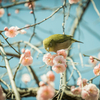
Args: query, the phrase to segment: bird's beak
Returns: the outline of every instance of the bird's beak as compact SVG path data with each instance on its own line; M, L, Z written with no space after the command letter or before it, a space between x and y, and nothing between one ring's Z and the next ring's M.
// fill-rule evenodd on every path
M49 52L49 47L47 47L47 51Z

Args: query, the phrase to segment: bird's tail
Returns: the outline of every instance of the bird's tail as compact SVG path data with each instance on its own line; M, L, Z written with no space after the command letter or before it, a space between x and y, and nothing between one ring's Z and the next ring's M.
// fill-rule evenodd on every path
M83 42L73 39L72 38L73 42L76 42L83 43Z

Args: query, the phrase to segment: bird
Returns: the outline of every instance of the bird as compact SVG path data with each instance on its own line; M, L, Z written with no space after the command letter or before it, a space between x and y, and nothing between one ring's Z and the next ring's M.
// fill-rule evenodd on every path
M46 51L51 52L56 52L61 49L67 49L71 44L75 42L82 43L83 43L83 42L73 39L73 36L69 35L61 34L54 34L48 37L43 40L43 45Z

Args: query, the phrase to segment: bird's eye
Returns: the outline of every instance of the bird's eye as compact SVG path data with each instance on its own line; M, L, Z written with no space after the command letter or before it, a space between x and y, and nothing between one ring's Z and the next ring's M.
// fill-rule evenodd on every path
M52 47L52 43L50 43L50 47Z

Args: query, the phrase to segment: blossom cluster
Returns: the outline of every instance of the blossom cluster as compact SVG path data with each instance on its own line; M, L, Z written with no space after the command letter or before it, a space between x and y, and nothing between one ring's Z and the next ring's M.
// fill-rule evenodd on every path
M22 53L24 54L21 54L20 61L22 65L27 66L31 65L33 62L33 56L32 58L30 50L26 49L25 51L23 48Z
M6 96L5 92L4 94L1 86L0 84L0 86L0 100L5 100Z
M4 28L5 32L5 35L10 38L11 38L15 37L18 33L23 34L27 33L26 32L25 30L17 30L19 29L16 25L16 27L13 26L8 29L8 27L6 27Z
M71 92L75 95L81 95L82 98L86 100L98 100L99 96L99 89L95 86L97 85L95 85L91 83L92 84L87 83L87 80L86 79L82 79L79 77L77 81L77 85L80 87L76 87L72 86L71 88Z
M66 59L67 55L65 50L63 48L62 50L59 50L58 49L57 54L52 55L49 53L48 53L43 56L43 60L47 65L52 66L52 70L53 70L57 73L61 73L65 71L67 66L66 63Z
M52 71L48 71L50 72L46 72L48 73L41 76L42 81L39 83L40 87L37 93L37 100L49 100L53 97L55 93L54 84L55 77Z
M90 56L89 59L89 63L93 66L91 67L95 67L97 65L98 61L96 59L95 60L93 56Z
M94 68L93 71L95 75L100 75L100 64L97 65L98 60L97 62L96 58L95 60L93 56L90 56L89 58L92 64L93 63L94 64ZM99 58L100 54L98 54L98 59L100 59L100 56Z

